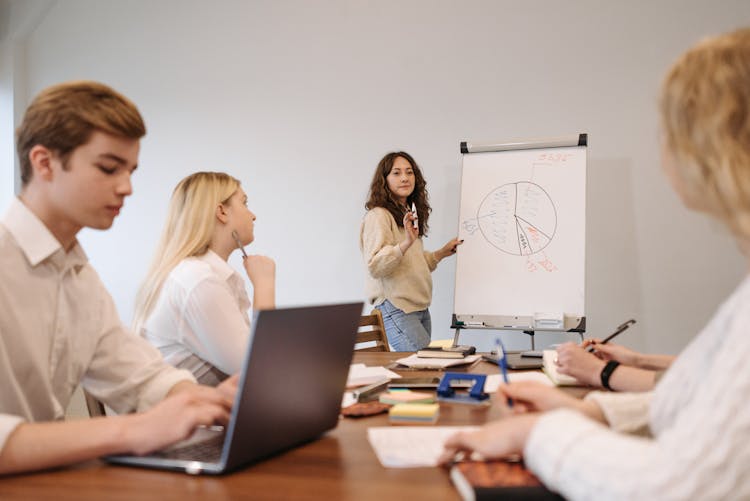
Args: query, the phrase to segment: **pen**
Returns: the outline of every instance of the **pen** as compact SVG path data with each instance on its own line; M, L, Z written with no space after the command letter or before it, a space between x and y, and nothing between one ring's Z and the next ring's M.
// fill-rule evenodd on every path
M243 247L239 238L239 236L236 230L233 230L231 234L234 239L237 246L240 250L243 256L243 258L247 258L248 257Z
M634 319L630 319L625 322L618 327L614 332L598 344L605 344L626 330L637 321ZM591 352L595 351L595 345L591 344L588 348L587 346L587 351L591 353Z
M414 215L415 217L415 219L413 222L413 226L415 229L418 228L418 217L415 204L413 201L411 207L411 211Z
M498 358L498 365L500 368L503 379L505 384L509 384L509 380L507 372L506 354L500 338L496 338L496 342ZM512 398L508 397L507 399L507 403L509 407L513 407L513 402Z

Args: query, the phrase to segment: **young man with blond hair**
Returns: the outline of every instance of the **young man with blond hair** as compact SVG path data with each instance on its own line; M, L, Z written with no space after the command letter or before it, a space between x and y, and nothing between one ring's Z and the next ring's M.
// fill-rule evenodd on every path
M81 228L109 229L132 190L131 177L137 166L140 139L146 132L142 117L132 102L109 87L95 82L70 82L46 88L32 101L17 132L17 149L21 166L22 190L0 221L0 381L0 474L48 468L117 453L146 454L188 437L197 426L227 422L236 389L236 377L214 389L197 385L191 374L166 365L158 352L143 339L128 332L119 318L113 301L75 238ZM63 413L78 384L122 415L66 422Z

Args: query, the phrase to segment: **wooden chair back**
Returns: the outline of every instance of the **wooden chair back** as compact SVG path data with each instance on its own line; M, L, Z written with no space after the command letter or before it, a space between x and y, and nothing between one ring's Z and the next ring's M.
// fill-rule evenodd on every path
M370 345L360 348L354 348L358 351L377 351L388 352L390 350L381 313L378 309L373 309L370 314L361 316L356 342L357 344L374 342L374 345Z
M104 406L102 402L101 402L84 389L83 391L85 400L90 417L106 416L106 411Z

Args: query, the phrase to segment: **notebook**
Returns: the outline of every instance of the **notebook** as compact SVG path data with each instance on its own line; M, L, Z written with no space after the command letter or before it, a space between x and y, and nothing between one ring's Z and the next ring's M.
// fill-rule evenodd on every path
M457 463L450 469L450 478L464 501L474 501L504 499L529 500L564 500L560 496L546 489L536 476L520 462L515 462L499 460L491 461L470 461Z
M543 366L542 368L545 373L556 386L584 386L577 379L569 375L559 373L557 370L557 366L556 362L557 358L557 350L544 350L543 355Z
M147 456L120 455L103 458L110 463L182 471L192 474L221 474L315 439L337 424L347 376L352 358L358 324L363 304L355 303L266 310L257 312L252 323L251 341L248 346L229 423L225 430L221 427L201 428L189 439Z

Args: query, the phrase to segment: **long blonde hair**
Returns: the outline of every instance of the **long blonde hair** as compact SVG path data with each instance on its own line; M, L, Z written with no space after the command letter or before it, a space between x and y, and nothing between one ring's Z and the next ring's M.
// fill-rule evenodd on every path
M141 330L155 305L165 281L170 272L185 258L205 254L209 248L216 224L215 210L219 204L226 204L240 186L240 182L228 174L217 172L197 172L185 178L176 186L170 201L166 223L149 270L137 294L133 325L133 329L136 334L142 334Z
M745 239L750 236L750 29L745 28L726 34L706 39L681 56L667 74L662 85L660 100L661 119L667 146L675 156L678 164L677 174L692 197L700 197L710 213L727 224L734 234Z

